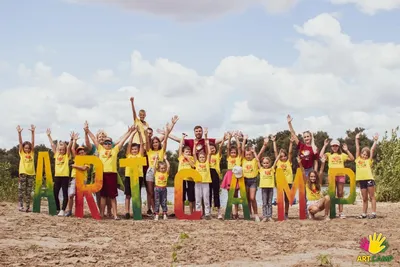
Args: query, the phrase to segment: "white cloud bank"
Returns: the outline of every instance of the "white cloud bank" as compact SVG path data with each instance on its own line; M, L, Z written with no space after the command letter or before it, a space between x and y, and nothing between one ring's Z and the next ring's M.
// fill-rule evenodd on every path
M347 4L354 4L360 10L365 13L372 15L379 11L387 11L400 8L400 0L330 0L331 3L340 5Z
M54 138L67 139L70 130L82 131L83 121L88 120L94 131L104 127L114 139L119 137L132 122L129 97L135 96L138 109L147 109L149 124L154 128L160 127L176 113L181 117L175 131L177 135L183 132L192 134L193 126L198 124L209 127L212 136L221 136L223 131L237 129L246 132L252 137L287 129L286 114L290 113L294 118L294 126L298 132L308 129L313 131L325 130L333 137L343 136L346 130L360 126L366 128L368 134L389 130L400 123L398 104L400 100L400 45L393 43L353 42L350 36L345 34L338 20L330 14L322 14L293 28L304 37L295 42L294 47L298 52L298 58L287 68L273 66L267 60L251 56L231 56L222 60L211 76L201 76L195 71L163 57L149 63L139 51L132 52L130 60L130 79L123 81L126 86L119 88L100 89L89 80L83 81L68 73L55 74L50 67L39 61L35 66L20 65L14 69L20 75L23 86L0 90L0 111L6 118L2 123L2 134L0 140L0 147L11 147L17 143L16 125L20 124L26 129L31 122L38 126L38 143L47 143L44 132L47 127L53 127ZM111 69L100 73L102 78L117 78ZM243 96L239 101L230 100L238 95ZM28 130L23 133L28 137Z

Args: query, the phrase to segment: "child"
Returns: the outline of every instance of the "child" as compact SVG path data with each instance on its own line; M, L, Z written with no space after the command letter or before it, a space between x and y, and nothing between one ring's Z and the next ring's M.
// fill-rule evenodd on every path
M272 203L275 184L275 166L279 159L278 156L272 166L272 160L268 157L261 157L267 146L268 145L269 137L266 137L262 148L257 158L261 158L261 162L258 161L260 177L260 182L259 186L262 190L263 212L263 222L272 221Z
M212 181L212 183L210 183L210 207L212 203L212 197L214 197L214 205L218 210L218 219L223 219L221 212L220 197L220 165L222 149L223 144L227 136L226 132L221 140L223 140L221 144L219 144L219 148L217 151L217 147L214 143L210 143L210 151L211 155L210 162L210 173Z
M58 216L64 216L68 201L68 189L70 177L69 178L70 172L69 163L71 152L71 147L73 139L74 133L71 133L71 139L67 146L65 142L59 141L57 143L57 147L54 143L51 137L51 130L47 128L47 134L52 150L54 154L55 164L54 191L54 194ZM60 209L59 192L62 187L63 199L62 207Z
M195 163L194 159L192 155L192 152L189 146L184 146L184 140L187 136L187 135L183 133L182 136L179 147L178 160L179 163L178 168L178 172L183 169L188 169L195 168ZM183 182L183 187L184 191L183 196L183 201L185 201L185 194L187 194L187 196L189 203L189 211L191 215L193 213L195 208L193 204L194 204L195 199L194 194L195 196L194 189L194 182L185 180ZM191 186L191 183L193 183L193 186Z
M285 177L290 189L292 188L293 181L292 160L292 152L293 143L294 139L291 136L289 146L289 150L288 154L287 151L283 149L280 149L279 154L278 152L276 142L276 136L272 136L271 139L273 142L273 146L275 158L279 158L278 162L277 163L277 168L283 170ZM288 218L289 206L289 200L285 192L285 220L289 219Z
M315 170L311 171L307 176L304 168L302 164L302 159L299 157L297 157L298 164L302 171L306 189L307 201L307 208L310 219L315 219L315 214L324 210L325 210L325 215L322 217L326 220L330 220L329 214L330 210L330 199L329 195L324 196L321 194L322 178L324 168L326 159L326 155L321 158L322 165L321 166L319 175Z
M144 155L143 137L141 131L136 127L129 140L126 152L126 158L132 158L143 157ZM125 191L125 219L130 219L130 210L131 196L130 175L132 175L133 171L131 167L125 167L125 179L124 183ZM139 191L138 193L141 202L141 188L144 183L143 167L142 169L141 165L138 169L139 175ZM137 132L140 144L134 143L132 144L134 137Z
M251 215L252 211L253 211L256 223L260 221L258 214L257 201L256 203L257 180L257 176L259 172L259 160L254 147L245 147L248 136L244 135L242 146L242 151L243 162L242 160L243 175L245 179L246 193Z
M165 155L167 145L168 137L178 119L175 120L171 120L172 122L171 124L167 123L165 130L166 135L164 141L161 146L161 140L157 137L153 137L150 142L148 134L146 136L147 140L146 145L146 152L148 160L148 165L149 165L148 169L146 173L146 184L148 191L147 191L149 195L150 205L154 212L155 203L154 205L154 186L155 162L157 158L164 158L164 153Z
M132 97L130 98L132 110L134 123L136 125L137 129L137 134L135 133L133 141L133 143L139 144L140 140L139 133L141 133L142 137L142 139L145 135L145 129L149 128L149 124L145 121L146 115L146 111L142 109L140 110L139 111L139 118L137 115L136 110L134 104L134 97ZM143 143L146 143L147 139L145 139L144 141L143 139Z
M367 218L367 212L368 208L368 195L371 200L372 210L371 214L368 218L375 219L376 217L376 210L375 187L375 183L373 175L371 170L372 160L379 136L376 134L373 138L374 142L371 148L365 147L361 150L361 155L359 142L360 134L359 132L356 136L356 180L359 184L363 201L363 213L357 218L362 219Z
M106 204L106 199L109 198L111 199L111 211L113 216L116 221L120 219L117 215L117 208L116 197L118 196L117 185L118 181L117 166L118 153L134 130L134 127L130 127L128 131L116 145L112 148L112 140L110 137L106 137L102 145L98 141L91 131L89 129L89 125L85 122L85 132L87 132L92 141L95 145L99 154L99 157L103 164L103 185L100 191L101 200L100 201L100 216L104 217L105 208Z
M222 188L227 190L228 191L230 190L230 186L232 177L232 171L233 167L237 166L241 166L242 160L242 156L241 147L239 141L239 133L237 132L228 132L228 136L227 151L228 156L227 157L227 171L222 182L221 187ZM238 210L238 204L234 204L234 211L233 215L232 215L234 219L239 219ZM239 189L239 184L237 183L234 194L235 199L236 198L238 197ZM236 140L236 144L235 145L231 145L231 140L232 136L234 136Z
M193 153L192 151L194 157L196 170L199 172L202 178L202 182L195 184L195 194L196 210L198 211L202 210L201 203L204 202L205 210L205 220L211 220L210 212L209 191L209 184L212 182L210 172L210 156L211 158L209 141L207 137L208 133L208 129L206 127L204 130L206 147L206 151L203 150L198 153L198 157L196 154L196 146L199 144L197 139L194 140Z
M89 166L85 164L84 166L80 166L75 164L71 165L72 169L71 173L71 177L68 189L68 200L67 209L65 214L66 218L72 215L72 211L74 199L76 192L76 169L80 170L84 172L84 180L87 180L88 173L87 172L89 168ZM75 150L77 139L78 141L79 135L77 134L76 133L73 137L71 152L74 159L77 154L81 156L82 156L86 155L86 151L84 146L80 146L76 149Z
M30 208L31 196L34 178L35 174L34 157L34 143L35 139L34 136L36 127L32 124L30 129L31 133L31 142L27 141L23 142L22 137L22 129L18 124L17 128L19 140L19 153L20 157L19 170L18 191L19 207L19 211L30 212ZM23 204L25 200L26 208L25 210Z
M337 140L332 140L330 143L332 153L325 153L325 150L329 143L329 139L325 139L323 148L320 153L321 158L326 155L328 163L328 168L344 168L344 162L348 160L354 161L354 157L348 149L347 144L343 144L342 148L347 154L342 153L340 146L340 142ZM342 198L344 195L344 186L346 179L345 174L340 174L335 177L337 196L338 198ZM339 218L343 219L347 218L346 217L343 212L343 205L339 203Z
M159 209L160 205L161 205L163 212L163 219L167 221L167 183L169 174L170 166L169 162L166 155L164 157L164 162L158 162L158 155L156 155L156 159L155 164L156 168L155 177L155 187L154 191L155 199L155 220L157 221L159 218Z

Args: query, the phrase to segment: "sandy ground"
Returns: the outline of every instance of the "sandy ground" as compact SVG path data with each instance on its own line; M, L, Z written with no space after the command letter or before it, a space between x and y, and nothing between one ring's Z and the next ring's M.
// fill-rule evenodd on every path
M378 220L360 220L353 217L360 213L361 205L345 205L345 211L349 218L324 221L299 220L297 206L293 206L290 211L290 220L283 222L275 222L257 223L253 221L220 221L216 219L208 221L181 221L174 219L156 222L149 219L141 221L126 220L116 221L109 219L98 221L88 218L80 219L76 218L54 217L47 215L45 205L40 214L18 212L14 203L0 203L0 266L179 266L318 266L317 255L330 254L333 265L326 266L368 266L355 261L358 255L368 255L359 248L359 239L375 232L381 232L387 237L390 247L384 254L396 257L390 264L381 264L381 266L400 266L399 250L400 246L400 203L378 203ZM181 234L186 233L188 238L180 238Z

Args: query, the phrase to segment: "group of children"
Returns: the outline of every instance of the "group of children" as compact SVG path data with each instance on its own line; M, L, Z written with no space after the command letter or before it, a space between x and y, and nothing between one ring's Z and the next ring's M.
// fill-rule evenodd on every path
M247 144L248 136L238 131L225 133L221 140L209 139L207 127L204 131L200 125L195 127L195 139L187 139L184 133L181 138L175 138L170 134L179 118L175 115L164 129L158 131L161 137L153 136L153 131L145 120L147 112L140 110L137 117L133 96L131 102L134 123L116 143L101 130L95 137L86 121L84 125L85 141L86 146L77 146L79 134L72 132L70 142L59 141L54 144L51 134L51 130L47 128L47 134L54 156L55 165L54 176L54 195L59 216L71 216L75 192L75 184L76 170L83 171L87 180L89 166L69 165L76 155L97 155L103 164L103 185L98 195L98 203L101 217L105 217L105 207L114 219L118 220L116 199L118 184L124 186L125 200L125 218L130 219L130 206L132 194L140 194L140 188L145 184L147 195L148 215L154 216L154 220L159 220L160 206L162 210L162 218L167 220L167 187L170 165L166 157L167 142L169 138L179 142L179 162L178 171L184 169L196 169L201 177L201 182L184 181L184 198L189 201L190 212L202 210L205 219L211 219L211 204L214 199L214 205L218 210L217 219L222 219L220 200L220 188L229 190L233 179L244 178L249 209L255 221L260 221L256 199L257 187L261 188L262 200L262 221L272 221L272 201L276 185L275 178L276 169L282 169L290 189L293 183L292 156L293 143L297 144L298 152L297 161L302 171L306 187L307 214L314 219L317 212L325 211L324 218L329 219L330 200L328 196L323 196L321 190L323 170L327 161L329 168L344 168L344 162L348 160L356 160L356 179L359 183L363 199L363 210L359 218L367 218L368 196L372 203L372 213L368 218L376 218L375 184L371 169L373 154L379 137L374 135L374 145L370 148L366 147L360 150L359 141L360 133L356 137L356 159L349 150L346 144L341 145L337 140L326 140L319 154L311 132L303 132L303 141L299 140L292 126L292 118L288 115L287 120L291 135L288 150L277 147L275 136L265 137L261 150L257 153L254 147ZM30 206L32 186L35 173L34 158L34 141L35 125L30 128L32 135L32 142L22 142L22 129L18 125L20 163L19 170L19 210L29 212ZM147 157L147 166L138 168L139 176L139 192L131 192L130 179L133 171L129 166L125 170L125 183L119 182L117 159L119 152L127 142L126 158ZM227 171L222 180L220 167L222 147L227 140ZM345 174L336 176L337 197L344 197ZM263 155L270 141L272 141L275 160ZM289 199L285 194L285 219L288 219ZM339 217L344 219L343 205L339 205ZM232 215L234 219L239 218L237 204ZM62 189L63 201L60 207L59 194ZM234 196L238 196L239 188L237 183ZM329 144L330 152L324 153ZM319 160L321 164L318 172ZM232 143L232 137L236 142Z

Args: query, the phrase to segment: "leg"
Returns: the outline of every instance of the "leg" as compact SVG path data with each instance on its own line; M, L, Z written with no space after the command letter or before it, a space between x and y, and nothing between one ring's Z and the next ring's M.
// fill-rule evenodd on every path
M344 183L340 182L337 182L337 194L338 198L343 198L344 194ZM339 204L339 213L342 214L343 212L343 205L341 204Z
M325 210L325 216L328 220L329 219L330 209L330 201L331 203L329 195L326 195L324 198L323 205L324 205L323 209Z
M130 195L126 195L125 200L125 212L126 214L130 214L130 209L131 197Z
M59 194L61 187L61 179L63 178L58 177L54 177L54 186L53 190L55 199L56 207L57 211L60 211L60 207Z
M107 197L106 199L107 215L110 216L112 215L112 203L111 199L113 198Z
M213 190L213 184L212 182L208 184L209 188L209 201L211 208L212 206ZM214 208L215 206L215 197L214 199ZM211 179L212 177L212 172L211 174Z
M234 215L236 218L237 220L238 218L238 212L239 208L238 204L234 204ZM238 198L239 189L235 189L234 193L234 197L237 198Z
M368 193L369 195L371 200L372 212L374 215L376 212L376 206L375 189L375 185L373 186L368 187Z
M26 197L26 207L28 211L30 208L30 204L32 196L32 192L34 179L34 176L27 176L27 180Z
M70 178L65 177L63 178L62 179L62 187L63 199L62 210L65 211L67 207L68 201L68 190L69 182Z
M363 215L366 215L367 214L368 204L368 192L367 188L365 188L361 189L362 200L363 202Z
M101 196L100 191L95 193L96 201L99 211L101 208Z
M255 197L257 188L255 186L250 188L249 189L249 197L251 205L253 210L254 215L257 217L258 217L258 209L256 199Z
M252 205L250 199L250 189L246 184L246 197L248 202L250 217L252 214Z
M126 216L128 216L130 212L131 193L130 181L130 177L126 176L124 180L124 192L126 197L125 198L125 212ZM140 189L140 183L139 185L139 191Z
M266 216L269 218L272 218L272 208L273 192L273 188L268 188L267 191L267 212Z
M187 195L189 203L190 213L191 215L195 210L196 197L195 188L195 182L193 181L187 181Z
M267 218L267 200L268 188L263 188L261 189L262 197L262 204L263 202L262 206L263 218Z
M24 197L26 194L26 190L27 176L25 174L21 174L19 178L18 189L18 193L19 207L21 211L23 208Z
M195 186L195 210L197 211L201 211L201 207L202 193L201 183L196 183Z
M104 216L106 203L106 197L101 196L100 203L100 215L103 219Z
M155 187L157 188L154 188L155 203L154 212L157 216L159 214L159 210L160 204L161 196L159 188Z
M110 198L111 204L111 211L114 218L114 219L118 219L117 214L117 205L116 198Z
M210 195L210 184L204 183L206 184L202 184L202 195L204 203L205 209L205 214L206 216L210 216L211 212L211 206L209 201Z
M153 211L155 209L155 205L154 190L154 182L152 181L150 182L148 182L150 190L151 190L149 196L150 194L150 206Z
M289 200L285 192L284 194L285 210L285 219L289 218L288 217L289 207Z
M161 193L160 191L161 199L161 206L163 210L163 213L166 214L167 214L168 209L167 204L167 188L162 188Z

